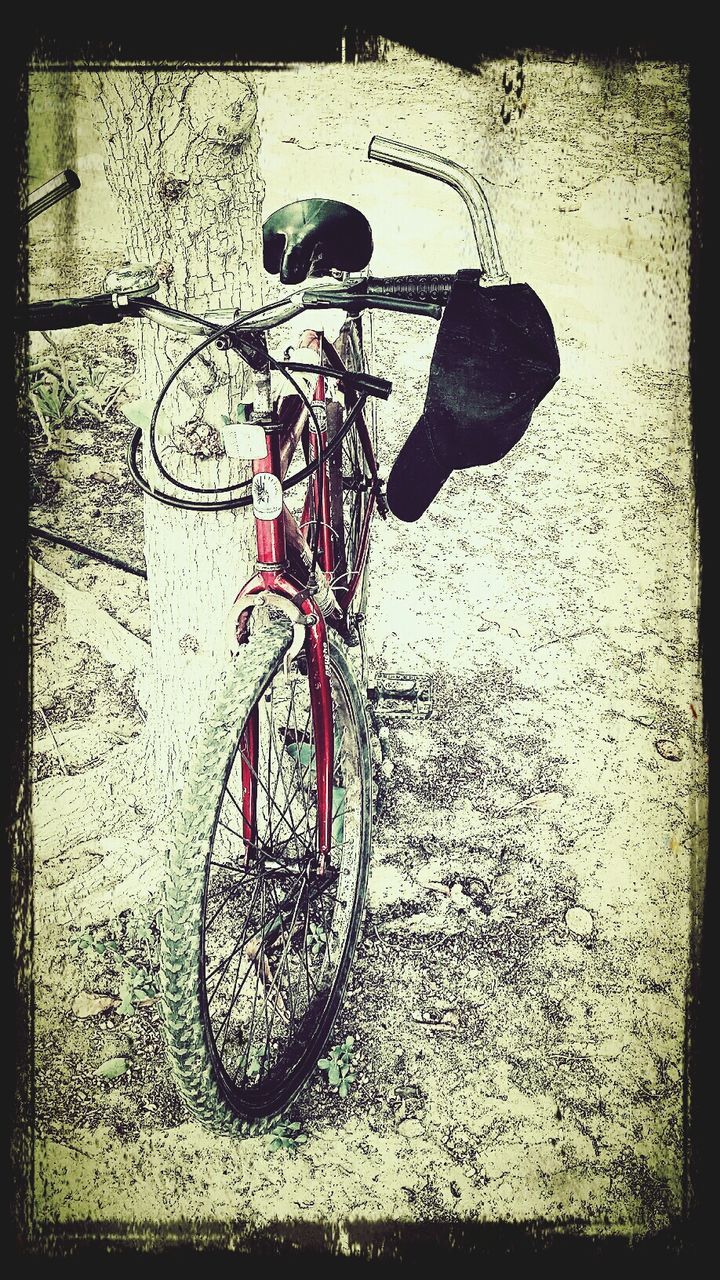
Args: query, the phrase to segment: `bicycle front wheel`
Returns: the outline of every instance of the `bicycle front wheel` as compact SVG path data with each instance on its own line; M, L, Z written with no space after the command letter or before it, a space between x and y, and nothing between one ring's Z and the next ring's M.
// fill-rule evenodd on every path
M353 675L338 647L330 640L327 664L332 697L334 752L332 843L329 871L317 874L317 767L307 667L303 653L288 668L284 661L291 634L284 619L254 633L221 689L190 772L168 874L162 925L162 987L166 1035L176 1083L191 1112L209 1127L242 1135L260 1132L289 1105L313 1071L337 1016L358 937L367 881L371 833L371 764L364 707Z

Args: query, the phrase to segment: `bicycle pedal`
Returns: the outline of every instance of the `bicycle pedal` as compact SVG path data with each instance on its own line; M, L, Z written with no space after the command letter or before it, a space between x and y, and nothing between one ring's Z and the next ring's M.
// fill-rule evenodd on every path
M378 715L414 716L420 718L426 718L431 715L433 707L433 685L431 676L402 672L384 672L380 682L368 690L368 698L373 702Z

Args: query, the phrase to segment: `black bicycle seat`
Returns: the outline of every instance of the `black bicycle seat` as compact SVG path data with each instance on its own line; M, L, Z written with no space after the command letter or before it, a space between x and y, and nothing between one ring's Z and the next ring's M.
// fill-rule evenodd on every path
M320 198L310 198L289 204L273 213L263 225L263 258L265 269L271 274L279 274L282 284L298 284L309 276L326 273L331 269L351 272L363 270L369 263L373 248L372 232L369 222L360 211L344 203Z

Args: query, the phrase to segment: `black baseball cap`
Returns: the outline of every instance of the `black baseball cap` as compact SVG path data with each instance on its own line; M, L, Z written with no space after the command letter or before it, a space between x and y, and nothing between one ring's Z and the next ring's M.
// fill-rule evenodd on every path
M388 479L387 498L392 513L405 521L415 521L425 512L454 469L487 465L501 459L523 435L537 405L559 378L560 362L552 322L544 305L529 284L511 284L481 287L477 271L458 271L440 325L432 361L424 411L399 452Z

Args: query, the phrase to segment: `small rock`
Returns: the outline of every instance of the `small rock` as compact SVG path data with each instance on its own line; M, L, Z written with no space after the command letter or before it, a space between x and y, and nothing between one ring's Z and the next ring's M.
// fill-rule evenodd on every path
M381 766L381 771L384 776L389 779L394 774L394 764L388 759L384 759Z
M588 936L593 932L594 926L593 918L589 912L582 908L578 907L573 907L568 910L565 915L565 922L568 929L573 933L579 936Z
M462 885L458 882L453 885L450 894L450 900L459 910L466 910L472 906L472 901L464 891Z
M669 739L660 739L655 744L656 749L663 759L674 761L678 761L682 759L684 754L682 749L676 741Z
M421 1121L413 1117L402 1120L397 1127L400 1134L405 1137L418 1137L424 1135L424 1127Z
M389 738L390 734L389 728L386 726L381 726L378 731L378 737L381 742L387 742Z

